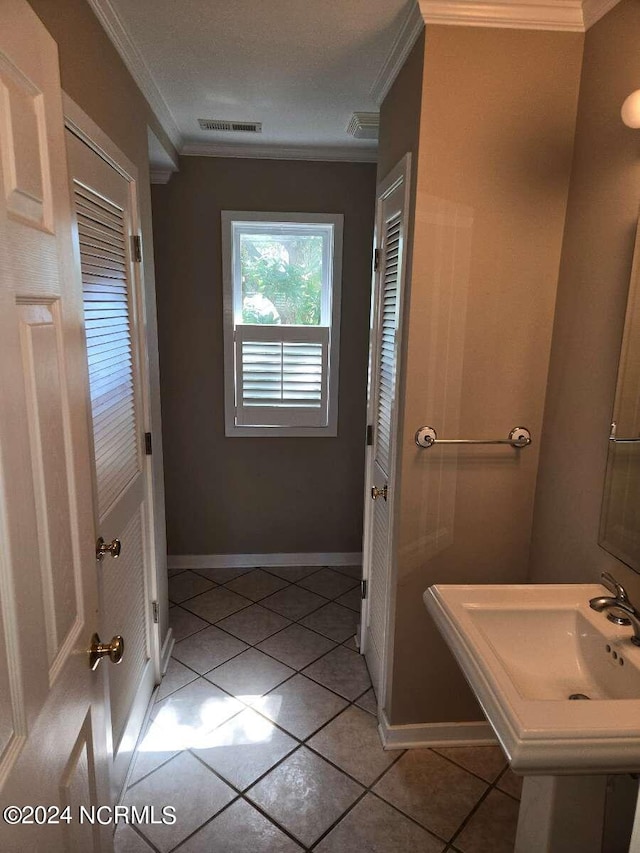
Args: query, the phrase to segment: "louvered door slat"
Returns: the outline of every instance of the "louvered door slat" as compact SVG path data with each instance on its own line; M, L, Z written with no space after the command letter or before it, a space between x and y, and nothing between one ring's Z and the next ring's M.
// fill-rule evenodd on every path
M117 405L110 408L103 414L96 418L96 427L104 430L108 433L115 422L121 429L121 422L130 418L133 420L133 408L130 400L124 399Z
M103 323L94 320L86 322L86 336L91 339L98 338L103 338L107 337L111 340L117 334L122 338L126 338L130 337L130 329L127 322L110 323L107 321Z
M83 198L76 190L76 205L79 222L83 224L86 223L90 225L100 224L119 235L121 235L120 225L121 217L121 211L114 207L112 210L108 210L96 203L97 195L91 190L88 191L92 198Z
M131 383L123 383L118 386L99 396L92 400L92 408L95 413L95 418L97 422L98 416L111 409L117 404L124 400L130 399L131 395ZM125 426L123 423L123 430Z
M128 347L128 337L125 335L111 338L106 337L102 340L94 342L90 353L88 359L90 365L98 361L114 356L122 350L130 351Z
M105 500L108 506L112 505L115 500L120 496L128 484L132 480L127 469L135 461L135 455L132 451L118 460L117 466L110 465L109 467L102 466L99 472L102 478L104 485Z
M96 379L108 374L120 364L122 363L123 358L121 354L119 353L110 358L108 352L104 358L92 362L89 366L89 373L91 377ZM129 364L131 364L131 360L125 350L124 357L124 361Z
M101 517L140 470L139 449L135 411L131 333L130 296L127 283L126 224L122 210L89 188L76 183L74 196L78 221L92 413L97 486L98 509Z
M105 292L112 293L127 293L126 281L116 280L94 275L86 271L83 275L84 293L96 292L102 294Z
M119 257L123 259L126 257L124 243L115 238L107 239L103 239L95 230L79 229L79 242L81 246L89 248L93 252L94 250L100 253L106 251L111 252L114 257Z
M381 469L388 475L390 462L391 423L393 414L393 403L395 395L396 361L396 338L397 318L399 253L401 242L401 215L396 215L385 223L385 231L383 237L383 249L384 267L382 273L381 314L381 341L378 368L378 391L375 438L375 458Z

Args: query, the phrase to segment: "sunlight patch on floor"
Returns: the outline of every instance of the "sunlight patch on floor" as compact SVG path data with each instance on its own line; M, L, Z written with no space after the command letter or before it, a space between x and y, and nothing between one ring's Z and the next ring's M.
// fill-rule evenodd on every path
M138 746L138 752L171 752L184 749L203 749L233 745L249 745L269 742L273 733L273 727L270 722L257 714L253 715L240 714L221 726L229 716L229 702L234 700L214 698L206 700L197 710L190 707L187 714L180 713L183 709L170 705L161 709ZM281 700L277 697L270 697L269 708L270 714L277 720L277 713ZM241 696L241 700L248 704L254 704L261 696Z

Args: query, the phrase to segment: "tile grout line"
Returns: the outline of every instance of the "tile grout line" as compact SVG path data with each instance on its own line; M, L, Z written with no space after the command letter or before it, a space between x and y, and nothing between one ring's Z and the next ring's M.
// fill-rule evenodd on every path
M160 853L159 849L156 846L153 842L148 839L140 829L138 829L137 825L133 824L128 824L137 834L144 842L146 844L156 853Z
M317 846L335 827L365 798L367 794L374 794L373 788L400 759L408 750L401 750L399 755L395 757L391 763L382 771L375 778L370 784L365 786L361 781L357 783L365 789L358 797L340 816L334 823L317 838L309 848L311 850ZM338 768L352 780L357 781L346 771L341 768Z
M243 611L248 609L248 607L243 607L226 616L223 616L215 622L211 622L196 614L186 608L183 608L181 604L173 605L182 608L186 612L208 623L203 627L175 641L177 644L205 630L209 627L216 627L235 639L246 643L249 645L258 645L249 643L220 625L220 622ZM300 617L296 620L289 620L289 624L280 628L257 641L257 643L261 643L282 632L293 625L297 625L335 643L337 645L343 645L353 638L351 634L343 640L338 641L332 637L302 623L302 620L319 611L315 610ZM268 612L287 618L274 611L264 608ZM351 613L356 612L341 605L337 605ZM327 604L336 602L328 599ZM253 602L251 606L254 604L259 604L259 602ZM327 605L326 604L321 606L318 610Z
M175 693L184 688L187 687L199 678L203 678L218 689L219 689L231 698L240 702L244 707L239 709L229 717L217 726L214 727L213 731L233 719L245 710L250 709L257 713L272 724L279 730L298 742L298 746L293 749L288 755L295 751L300 745L306 745L306 741L313 737L316 734L323 728L337 718L341 713L345 712L348 708L353 706L372 716L370 713L356 704L358 700L362 698L371 688L370 685L352 700L337 693L337 692L307 676L303 676L331 693L342 701L347 702L346 706L342 708L332 716L327 719L303 739L299 738L291 732L283 727L275 721L270 718L265 714L261 713L261 711L253 706L243 702L224 688L208 680L205 674L201 674L188 665L183 663L176 658L176 660L196 675L196 678L168 694L154 704L158 705L162 703ZM158 770L170 761L177 756L175 755L156 767L148 773L141 777L129 786L128 789L133 788L157 770ZM272 689L263 695L266 696L274 690L291 680L297 675L303 675L302 670L295 670L292 674L285 679L274 686ZM334 647L321 655L316 659L305 666L309 666L313 663L316 662L326 655L335 650L340 644L334 642ZM252 645L248 645L247 648L228 659L230 661L238 657L250 648L257 648ZM179 753L185 751L191 751L188 749L184 750L175 750ZM214 671L218 667L214 667L211 671L210 669L207 674ZM284 663L276 659L272 659L279 663ZM208 627L214 626L212 622ZM262 652L270 657L267 652ZM218 666L223 666L227 661ZM251 784L256 784L258 780L257 780ZM323 756L321 757L325 760L328 760ZM279 762L270 769L273 769ZM154 721L151 717L151 723ZM266 775L269 771L262 775ZM313 747L309 747L308 748L313 749ZM258 648L257 651L261 651ZM203 627L202 631L205 630Z
M321 759L325 761L337 771L344 775L359 786L363 788L362 792L350 806L350 807L343 812L341 814L333 824L329 827L308 847L305 849L311 850L317 846L346 816L366 795L369 792L392 808L400 814L425 831L429 832L429 834L436 838L448 847L453 844L454 840L461 832L473 815L477 811L488 795L490 791L497 788L497 784L502 777L506 772L508 766L503 769L498 775L494 782L490 783L467 768L460 765L452 759L450 759L446 756L442 756L438 753L435 753L453 765L481 781L488 787L472 810L469 813L465 819L460 825L452 837L450 841L441 838L413 818L391 803L389 803L373 791L372 788L379 782L382 777L388 773L391 769L402 757L406 752L406 750L399 751L399 753L394 759L390 765L383 770L369 786L366 786L361 782L352 776L342 768L336 765L330 760L310 746L308 742L316 734L327 726L343 713L345 713L350 707L356 707L366 713L369 713L356 704L371 688L370 685L357 696L352 699L343 696L325 685L318 682L311 676L305 674L304 670L331 653L339 646L344 646L346 642L351 642L352 636L340 642L326 636L317 631L314 632L318 634L326 639L330 639L333 644L332 648L323 653L317 657L309 661L301 668L291 667L294 671L289 677L280 682L271 689L273 690L290 680L297 674L302 675L315 683L328 690L342 700L347 702L348 704L334 715L326 720L316 729L310 733L303 739L298 738L290 732L282 728L272 720L269 721L290 737L292 737L296 744L291 750L278 761L272 765L262 774L258 777L245 789L247 793L275 769L303 746L305 746ZM249 643L248 648L230 658L226 661L218 665L205 673L200 673L194 670L186 664L182 664L194 673L196 677L208 679L205 676L210 674L230 660L232 660L237 657L249 648L253 648L271 658L278 663L288 666L285 662L280 660L267 652L257 648L258 645L271 637L276 635L287 629L291 625L287 625L267 637L259 640L255 643ZM321 607L326 606L325 604L319 606L319 608L301 616L294 620L291 620L291 624L300 624L302 619L314 612ZM284 829L284 827L280 827L277 821L272 818L268 813L262 811L258 806L258 810L272 823L280 828ZM206 766L208 770L214 773L217 777L222 779L226 784L230 784L227 780L203 762L202 763ZM239 797L247 800L254 808L257 806L240 791ZM287 589L291 586L298 586L298 583L294 582L291 582L286 586L281 589ZM292 838L297 843L299 843L297 839L285 830L285 834ZM517 799L506 792L500 791L511 799ZM212 820L216 818L224 809L224 808L210 819ZM207 821L198 828L195 832L199 831L209 821ZM227 691L223 689L223 691L233 698L237 698ZM256 604L265 599L259 599L251 603ZM239 790L235 786L231 785L229 786L235 791ZM333 599L328 599L328 603L335 602L335 598ZM339 593L337 597L344 595L347 591ZM260 713L259 709L254 708L252 709L258 713ZM226 722L237 715L232 715ZM351 589L353 589L358 584L354 584ZM253 707L251 705L247 705L248 709ZM237 802L237 796L232 802ZM314 629L301 626L313 631ZM307 590L316 594L314 590ZM215 625L218 623L208 623L211 625ZM307 589L304 587L298 587L302 589ZM221 620L225 618L227 617L221 617ZM281 616L285 614L277 614ZM353 651L356 653L353 649L348 650ZM225 630L222 627L220 630ZM224 726L224 723L219 724ZM270 596L268 594L265 598ZM266 695L272 691L269 691ZM180 842L181 844L185 842Z
M492 785L489 785L476 804L471 809L451 836L448 842L449 845L453 845L456 840L461 834L465 828L471 821L473 817L478 811L487 798L492 789Z
M244 706L234 713L218 725L214 726L213 731L237 716L245 710L250 709L257 713L272 724L281 731L299 741L300 744L304 744L306 740L312 737L326 725L332 721L349 707L353 706L357 707L364 712L374 716L367 711L356 704L359 699L372 688L369 686L352 700L340 695L330 688L316 682L309 678L309 680L331 693L336 697L347 704L332 716L311 732L305 739L301 739L288 730L282 727L278 722L273 720L253 705L244 702L236 696L223 687L210 681L205 676L198 673L187 665L182 664L198 677L168 694L154 704L159 705L176 693L192 684L200 678L205 680L210 684L220 690L231 698L241 703ZM302 671L294 671L291 675L281 681L272 688L260 698L267 696L273 691L290 681L297 675L303 675ZM150 773L133 783L132 787L144 778L154 772L159 768L154 768ZM236 658L248 650L246 649L229 659L230 661Z
M280 660L273 655L268 652L258 648L257 647L260 643L264 642L272 637L273 637L289 628L291 624L297 624L304 628L313 632L324 638L329 640L334 643L333 648L329 649L325 652L321 653L318 657L313 659L307 663L300 669L293 667L289 667L295 670L295 673L304 674L303 670L307 668L335 650L338 646L342 646L352 638L352 636L347 637L344 641L337 641L330 637L312 629L308 628L307 626L301 625L301 620L307 618L307 616L317 611L313 610L308 613L301 616L296 620L291 620L290 624L276 631L272 634L266 636L266 637L262 638L255 643L247 643L247 641L242 639L242 638L232 634L224 628L220 627L219 622L229 617L225 616L221 617L217 622L211 622L205 627L216 627L235 639L240 641L246 643L248 647L253 648L262 653L267 655L275 661L281 664L288 666L285 662ZM205 677L219 667L223 665L234 658L248 650L244 648L242 651L235 655L218 665L209 670L205 673L198 673L199 677ZM330 690L341 698L346 701L351 701L348 697L342 696L335 691L315 679L312 676L306 675L304 676L308 678L326 689ZM202 631L206 630L206 628L202 628L187 637L183 638L177 642L181 642L184 640L188 639L193 636ZM186 664L178 658L174 658L192 671L197 672L193 668ZM234 612L239 613L248 608L243 608ZM347 649L350 651L354 651L354 653L359 654L358 650ZM326 603L335 603L335 601L329 599ZM191 613L193 611L188 611L186 607L184 609ZM256 604L260 602L257 601L252 603ZM321 605L318 609L322 607L327 605ZM275 687L280 685L276 685L271 689L275 689ZM361 695L368 691L363 691ZM289 586L296 585L294 584L289 584ZM293 679L293 675L289 677ZM284 683L284 681L283 681L278 684ZM270 612L276 612L275 610ZM199 614L193 614L197 616ZM281 613L276 615L282 615ZM228 614L231 615L236 615L234 614ZM285 681L288 680L290 679L285 679ZM167 698L166 696L162 699ZM203 618L202 616L198 618ZM180 687L176 689L181 689ZM166 695L171 695L170 693Z
M280 729L297 741L295 746L254 780L243 790L239 788L224 776L209 765L189 748L180 752L188 752L210 772L236 793L234 800L227 804L218 812L202 824L180 843L181 844L193 836L208 823L213 820L234 802L241 798L245 800L279 828L299 844L300 840L294 836L272 816L248 796L251 790L275 769L289 758L302 747L306 747L338 772L343 775L363 789L354 802L309 846L304 850L310 850L314 847L340 823L347 814L369 793L373 795L418 826L440 840L445 841L393 804L388 802L373 791L373 787L380 781L403 756L408 750L398 750L399 753L388 766L378 774L370 784L366 785L330 759L307 744L306 740L300 740L286 730ZM351 703L307 736L307 741L347 710L355 704ZM172 756L164 765L178 756ZM237 715L232 715L227 722Z
M488 783L488 787L479 800L466 816L449 840L449 845L454 845L456 841L467 825L468 825L492 792L497 791L503 794L518 803L518 800L497 787L497 783L502 777L508 767L508 765L492 783Z
M356 779L347 771L335 764L325 756L315 750L308 742L313 737L332 722L339 716L344 713L352 707L356 707L361 711L375 717L367 711L356 704L363 696L371 690L370 684L356 696L352 698L345 697L338 693L334 690L321 683L316 681L313 677L304 674L304 670L331 653L335 651L338 646L342 646L355 653L358 653L357 650L350 649L344 645L352 640L351 636L340 642L326 636L317 631L313 632L318 634L324 638L329 640L333 643L332 647L315 658L305 663L304 667L300 668L291 667L294 671L292 675L280 682L271 689L273 690L290 680L297 674L302 675L335 695L343 701L347 701L347 705L334 715L323 722L318 728L311 732L303 739L298 738L287 730L282 728L272 720L268 720L286 734L291 737L296 741L296 746L274 764L269 767L263 774L252 781L245 791L247 793L263 779L271 773L275 769L303 746L311 750L313 754L318 756L320 759L325 761L338 772L345 775L349 779L363 789L362 792L350 806L337 818L335 822L322 833L306 850L311 850L317 846L323 838L327 836L344 818L369 792L375 795L379 799L384 802L396 811L434 837L437 837L431 831L427 829L408 815L403 812L373 792L372 789L380 780L402 757L406 752L406 750L399 750L397 755L393 760L368 786ZM257 648L258 645L271 637L276 635L287 629L291 625L288 625L268 636L259 640L255 643L251 643L247 644L248 647L241 652L209 670L205 673L199 673L187 664L175 659L192 672L198 678L204 678L208 681L206 677L229 661L234 659L249 649L247 648L253 648L262 653L265 654L276 662L282 665L288 666L285 662L280 660L267 652ZM218 778L228 785L235 791L239 791L236 787L209 766L190 750L186 750L198 760L211 772ZM258 810L272 823L285 831L285 834L297 843L300 841L293 836L282 827L268 813L264 812L258 806ZM322 607L327 606L323 603L319 608L301 616L297 620L292 620L290 624L299 624L301 620ZM255 809L256 805L250 800L240 790L239 797L247 800ZM229 803L209 820L212 820L224 811L232 803ZM187 838L189 838L205 826L210 821L206 821ZM237 699L234 695L223 689L219 685L215 685L232 698ZM290 582L288 586L282 587L282 589L287 589L291 586L298 586L297 582ZM251 708L257 713L261 712L257 709L250 705L246 705L247 708ZM235 714L219 725L223 725L237 715ZM340 597L350 590L346 590L337 594L337 597ZM167 695L163 700L167 698L181 688L176 688L178 689ZM251 603L256 604L265 599L259 599ZM335 599L328 599L327 603L335 602ZM188 839L185 839L179 843L181 845ZM439 839L445 844L448 843L443 839ZM357 583L352 585L351 589L356 587ZM238 798L237 796L232 802L237 802ZM209 625L217 625L217 623L209 623ZM230 635L239 640L235 635ZM312 590L306 590L317 594ZM302 589L307 589L304 587L298 587ZM222 620L228 617L221 617ZM460 768L467 772L465 768ZM486 779L481 781L486 783ZM239 713L246 709L243 708ZM238 612L245 608L241 608ZM268 691L267 695L272 691ZM219 729L219 726L214 727ZM338 605L343 607L345 605ZM306 628L308 626L301 626ZM220 630L224 630L222 627ZM315 630L307 628L309 630ZM188 610L188 608L183 609Z
M286 586L282 587L278 590L272 593L267 594L261 598L254 600L250 600L246 595L242 595L238 593L231 589L229 591L246 599L251 601L251 603L236 610L231 613L221 617L216 623L212 622L204 617L184 606L185 603L191 601L196 598L207 593L219 588L223 588L228 589L227 584L234 581L228 581L224 584L216 584L213 581L214 585L210 590L206 590L202 592L183 600L182 602L174 602L175 606L180 606L188 612L206 621L210 624L217 624L217 622L241 612L241 611L246 609L254 604L259 604L264 607L271 612L275 613L280 616L290 619L291 622L297 624L301 622L301 620L306 618L312 615L324 607L329 603L333 603L337 605L335 606L341 607L350 612L359 612L337 602L337 598L338 598L357 587L357 582L352 585L349 589L338 593L334 598L330 598L325 595L309 590L305 587L300 586L300 583L295 581L288 581ZM278 611L274 610L266 605L260 604L260 602L263 602L272 595L274 595L292 586L296 586L297 588L307 592L311 592L312 594L317 595L325 599L325 601L316 608L314 608L306 613L296 618L291 618L282 613ZM257 569L253 569L244 575L251 573L249 572L254 571ZM279 579L284 580L283 577ZM322 633L317 631L316 631L316 633ZM310 628L309 630L315 630ZM305 580L306 578L300 579Z

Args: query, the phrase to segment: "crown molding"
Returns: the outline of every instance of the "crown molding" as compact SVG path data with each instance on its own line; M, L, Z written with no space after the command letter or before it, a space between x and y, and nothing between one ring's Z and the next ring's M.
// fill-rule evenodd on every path
M620 2L620 0L584 0L583 5L583 13L585 28L586 31L592 26Z
M424 27L424 21L418 3L413 3L401 24L394 39L388 54L379 71L370 89L370 95L377 104L381 105Z
M271 145L230 145L211 143L187 142L183 144L180 152L182 156L200 156L225 158L262 159L316 161L353 162L360 162L364 163L377 162L377 148L369 148L318 146L290 147Z
M167 184L176 170L168 168L150 168L150 184Z
M571 32L584 32L612 8L620 0L545 0L492 0L488 2L481 0L418 0L420 11L425 24L437 24Z
M537 0L493 0L489 3L482 0L418 0L411 7L407 15L400 25L389 52L370 89L371 98L381 105L420 34L425 24L439 24L507 28L585 32L621 1L619 0Z
M156 117L177 151L181 149L182 137L179 128L167 104L153 78L138 48L127 32L122 21L109 0L87 0L106 33L149 104Z

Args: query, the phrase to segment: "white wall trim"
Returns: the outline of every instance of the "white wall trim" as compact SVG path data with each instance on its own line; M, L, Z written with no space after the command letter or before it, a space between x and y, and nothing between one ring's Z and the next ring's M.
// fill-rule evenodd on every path
M257 159L352 162L377 162L377 148L338 147L328 146L315 146L293 147L261 145L236 145L212 143L186 142L180 150L180 155Z
M360 565L362 561L362 552L337 552L323 553L279 553L257 554L222 554L200 555L167 555L168 569L222 568L224 567L237 568L293 566L343 566Z
M62 96L65 127L104 160L128 182L138 183L138 175L137 168L104 132L64 90Z
M481 0L417 0L401 23L388 54L371 86L370 94L378 106L382 103L426 23L455 25L585 32L621 0L512 0L494 0L488 3ZM352 162L377 162L377 150L364 148L248 146L193 142L184 142L178 125L138 48L109 0L87 0L99 21L179 154L189 156Z
M436 24L557 31L584 32L616 4L620 0L492 0L488 2L481 0L418 0L421 14L425 24Z
M382 710L378 727L380 738L385 749L402 749L461 746L473 746L496 745L498 741L488 721L469 722L431 723L404 725L391 725L388 721L386 714Z
M377 104L381 105L424 27L424 21L418 3L414 3L399 28L388 53L370 89L370 94Z
M617 4L621 0L514 0L493 0L489 3L482 0L417 0L401 23L388 53L370 89L370 93L376 104L381 105L419 36L425 24L439 24L488 27L585 32Z
M120 17L109 0L88 0L90 6L146 99L159 122L169 137L178 152L182 143L181 133L168 105L161 93L140 51L128 33Z
M166 672L171 654L175 643L173 628L169 627L161 650L160 661L160 675L163 676Z
M150 180L151 184L167 184L176 170L168 168L167 169L151 168L150 171Z

